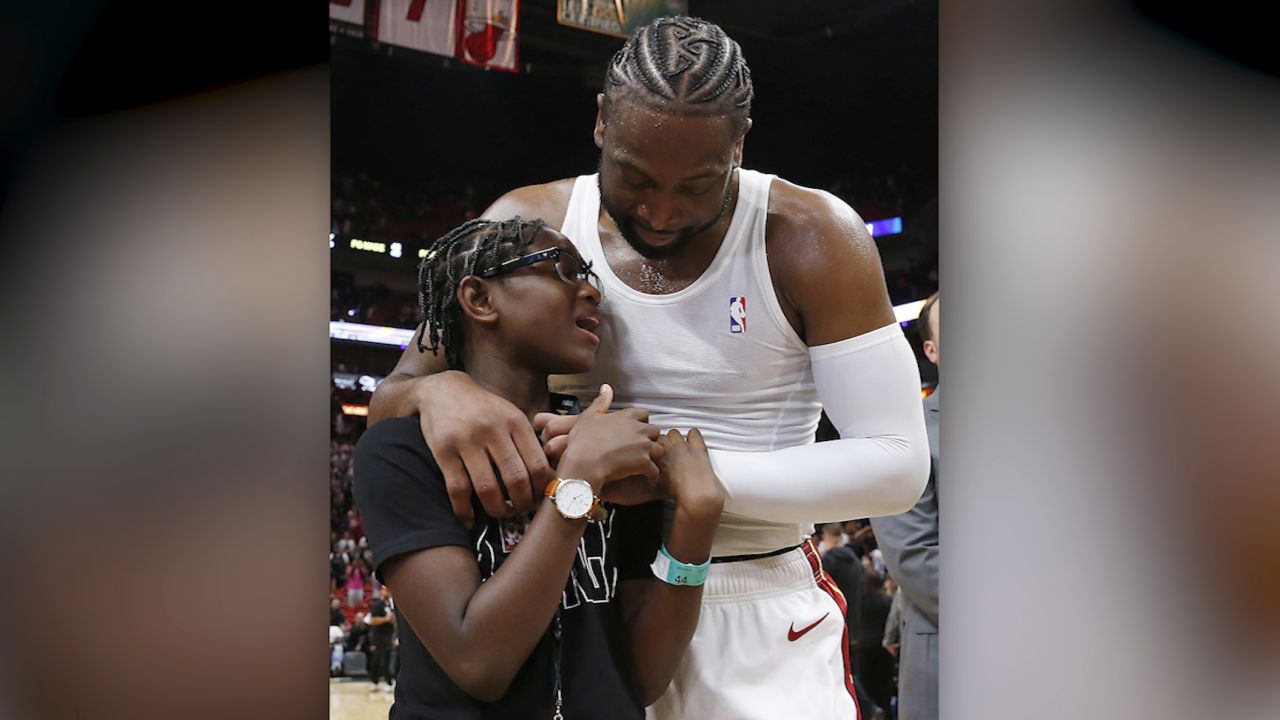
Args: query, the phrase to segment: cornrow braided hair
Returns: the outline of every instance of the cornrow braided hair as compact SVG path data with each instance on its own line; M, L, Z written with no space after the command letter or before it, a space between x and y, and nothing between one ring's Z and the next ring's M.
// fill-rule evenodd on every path
M742 124L748 118L754 93L750 72L739 45L718 26L701 19L682 16L660 17L637 30L613 57L608 68L604 91L607 107L626 89L625 98L642 102L649 106L685 114L711 115L723 113L735 114Z
M419 267L419 306L421 325L416 342L419 353L429 350L436 355L443 343L447 363L451 369L462 369L462 315L456 292L463 279L520 256L546 224L541 220L528 221L517 216L507 221L474 219L464 223L433 242L429 247Z

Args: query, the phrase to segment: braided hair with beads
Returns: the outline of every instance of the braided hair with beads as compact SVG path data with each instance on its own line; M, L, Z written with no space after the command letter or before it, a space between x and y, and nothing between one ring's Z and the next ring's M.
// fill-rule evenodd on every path
M738 43L730 38L719 26L698 18L676 16L659 18L637 30L613 57L608 67L604 90L606 111L620 100L636 101L647 107L678 114L733 116L740 131L750 114L750 106L754 94L750 71Z
M433 242L427 250L419 269L419 309L422 320L416 343L420 353L429 350L436 355L443 344L449 369L462 369L462 315L457 296L458 286L465 277L477 274L522 254L545 224L542 220L525 220L517 216L508 221L474 219L464 223Z

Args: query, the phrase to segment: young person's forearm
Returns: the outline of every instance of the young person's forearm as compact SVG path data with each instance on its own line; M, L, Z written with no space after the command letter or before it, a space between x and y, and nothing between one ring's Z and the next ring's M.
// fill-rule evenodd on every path
M478 588L465 609L458 635L457 649L468 658L461 661L470 666L470 688L462 688L479 699L490 703L502 696L553 620L586 525L587 520L569 520L560 515L550 500L544 500L519 545L498 571Z
M474 592L465 610L456 647L475 663L472 682L479 694L469 692L479 699L491 702L502 696L553 620L587 524L587 519L570 520L561 515L551 499L542 499L524 538L499 570ZM572 477L595 478L590 468L566 456L560 468ZM598 495L600 482L589 479Z
M668 687L695 631L700 610L702 587L675 586L655 579L648 587L643 600L628 622L638 683L646 706L656 701ZM673 558L689 564L699 564L708 560L720 512L720 507L699 508L677 505L675 517L665 546Z
M482 702L493 702L501 698L552 622L581 539L587 520L568 520L559 514L549 499L544 501L517 548L488 580L481 583L472 549L457 547L440 548L420 553L393 567L388 580L412 629L452 681L467 694Z

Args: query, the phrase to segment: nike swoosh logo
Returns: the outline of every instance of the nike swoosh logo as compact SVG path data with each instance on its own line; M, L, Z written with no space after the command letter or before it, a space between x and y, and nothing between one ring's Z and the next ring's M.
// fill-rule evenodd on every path
M794 623L792 623L787 636L789 641L795 641L807 633L822 622L829 616L829 612L811 624L798 631L794 630Z

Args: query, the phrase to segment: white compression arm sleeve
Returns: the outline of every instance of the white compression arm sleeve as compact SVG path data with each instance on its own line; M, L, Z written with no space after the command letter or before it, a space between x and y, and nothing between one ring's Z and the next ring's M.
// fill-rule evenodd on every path
M813 374L820 401L842 439L764 452L709 451L713 467L728 492L725 512L776 522L827 522L900 513L910 509L921 495L930 474L930 458L921 398L919 369L914 354L899 325L895 323L853 338L809 349Z

